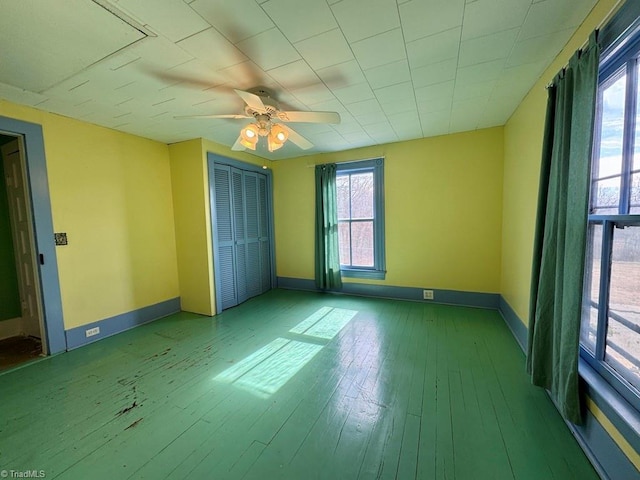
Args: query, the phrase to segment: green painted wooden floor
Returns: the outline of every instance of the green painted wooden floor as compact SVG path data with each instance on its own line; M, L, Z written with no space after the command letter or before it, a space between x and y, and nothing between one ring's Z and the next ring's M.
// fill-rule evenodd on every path
M497 312L439 305L275 290L213 318L181 313L85 347L0 375L0 470L43 470L47 479L237 479L354 479L358 478L437 479L594 479L598 477L543 391L530 385L524 371L524 356Z

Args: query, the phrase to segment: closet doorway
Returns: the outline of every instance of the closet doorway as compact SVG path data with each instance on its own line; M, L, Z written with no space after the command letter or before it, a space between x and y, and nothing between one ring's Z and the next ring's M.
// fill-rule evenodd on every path
M250 298L261 294L271 289L275 284L275 275L273 245L271 174L270 170L208 153L211 210L213 235L214 277L216 293L216 313L239 304Z

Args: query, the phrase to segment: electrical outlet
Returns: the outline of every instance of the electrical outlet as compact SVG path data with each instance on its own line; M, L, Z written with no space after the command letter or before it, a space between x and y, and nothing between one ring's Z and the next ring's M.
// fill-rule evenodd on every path
M423 299L426 300L433 300L434 298L434 291L432 290L423 290Z
M100 333L100 328L98 327L93 327L95 328L87 329L86 332L86 337L89 337L97 335Z

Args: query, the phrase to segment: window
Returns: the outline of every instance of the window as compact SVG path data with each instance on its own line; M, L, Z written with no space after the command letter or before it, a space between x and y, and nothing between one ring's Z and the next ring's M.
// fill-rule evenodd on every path
M361 161L337 164L337 204L339 227L339 241L341 272L343 276L380 279L385 279L384 230L384 204L383 159Z
M638 405L640 389L640 142L639 75L640 37L613 55L603 57L601 62L595 137L591 178L591 189L581 332L581 356L622 395L634 405Z

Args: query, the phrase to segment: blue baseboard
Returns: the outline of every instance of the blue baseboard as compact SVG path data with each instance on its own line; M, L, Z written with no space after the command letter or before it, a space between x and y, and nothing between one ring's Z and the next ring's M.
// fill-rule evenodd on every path
M500 297L498 309L510 330L519 344L525 354L527 350L528 332L527 328L512 308L501 295Z
M640 473L594 416L587 409L584 424L579 426L566 422L569 428L601 478L615 480L619 479L632 480L640 480ZM640 445L640 420L637 412L613 390L611 386L606 382L582 360L579 361L579 369L582 385L587 394L621 433L633 448L637 450ZM499 306L499 311L522 349L526 353L528 331L524 324L505 299L500 295Z
M349 283L344 282L341 291L331 292L345 294L363 296L418 301L428 303L448 304L453 305L493 309L498 309L500 294L434 289L434 300L423 300L423 288L390 286L371 284ZM285 277L277 277L277 284L279 288L295 290L320 291L316 286L314 280Z
M180 297L172 299L129 312L71 329L65 331L67 347L67 350L71 350L130 329L180 311ZM100 333L90 337L86 337L86 330L99 327Z

